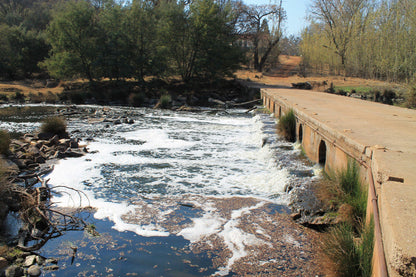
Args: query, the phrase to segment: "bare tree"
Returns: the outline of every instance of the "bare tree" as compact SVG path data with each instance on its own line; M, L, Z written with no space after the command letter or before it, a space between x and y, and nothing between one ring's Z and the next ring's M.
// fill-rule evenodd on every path
M345 68L348 46L354 34L354 31L363 27L368 16L369 0L313 0L312 9L312 16L326 26L325 30L329 39L334 45L325 45L326 48L331 49L340 57L342 66Z
M282 23L286 18L286 14L282 6L282 0L280 0L279 5L256 5L248 6L242 5L242 10L240 22L240 32L243 32L251 38L253 47L253 56L254 68L259 71L262 71L267 60L267 59L272 51L278 44L282 36ZM270 32L269 24L272 27Z

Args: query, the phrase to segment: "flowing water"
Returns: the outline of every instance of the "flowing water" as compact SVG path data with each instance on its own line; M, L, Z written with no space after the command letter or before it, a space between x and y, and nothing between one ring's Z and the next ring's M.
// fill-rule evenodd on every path
M315 168L300 160L300 151L296 146L281 139L275 133L275 118L265 114L248 114L241 110L215 111L211 110L195 113L132 108L87 106L83 108L86 112L68 119L68 129L72 137L77 136L87 146L89 153L83 157L60 160L49 177L49 183L58 192L53 197L53 202L60 207L91 207L95 209L87 220L94 224L100 236L92 237L82 232L70 232L63 237L50 242L40 252L46 256L59 256L61 268L57 271L43 272L45 276L169 276L221 276L244 275L285 276L314 276L320 272L315 259L314 233L293 223L287 216L289 196L288 188L309 182L315 177ZM1 121L0 128L23 132L30 132L39 127L39 123L19 122ZM112 124L102 118L115 118L125 116L134 120L134 124ZM72 252L77 247L77 253Z

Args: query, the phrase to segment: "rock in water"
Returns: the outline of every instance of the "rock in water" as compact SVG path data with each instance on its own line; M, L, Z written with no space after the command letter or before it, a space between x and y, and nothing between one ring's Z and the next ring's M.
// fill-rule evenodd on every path
M39 266L37 265L33 265L29 267L27 272L29 276L33 276L36 277L41 275L41 270Z
M24 266L28 267L34 264L36 259L36 255L30 255L26 257L24 264Z
M11 265L13 266L8 267L5 271L5 276L8 277L19 277L24 275L24 271L22 267Z

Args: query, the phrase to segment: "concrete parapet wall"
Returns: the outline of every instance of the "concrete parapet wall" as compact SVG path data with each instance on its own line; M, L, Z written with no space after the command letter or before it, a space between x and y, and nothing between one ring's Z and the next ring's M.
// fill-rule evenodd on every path
M385 178L379 174L378 165L374 165L373 147L363 145L348 137L349 129L341 130L336 130L322 122L311 116L310 111L304 112L305 107L298 107L297 104L289 101L284 97L278 97L275 95L269 95L266 90L262 90L261 93L265 107L274 114L278 118L292 108L297 120L296 132L298 140L300 141L307 157L313 162L322 164L327 172L336 172L346 168L349 159L353 159L359 162L363 181L370 185L369 187L367 211L367 215L371 215L376 214L378 223L377 187L381 182L373 182L373 174L376 180ZM382 238L380 227L376 230L376 238L373 259L373 276L388 276L387 270L382 239L387 242L385 246L389 249L397 247L394 245L389 245L389 238ZM392 233L386 225L385 233ZM376 184L372 192L371 183ZM397 276L394 272L390 276ZM377 170L372 170L373 165ZM398 258L400 264L402 259Z

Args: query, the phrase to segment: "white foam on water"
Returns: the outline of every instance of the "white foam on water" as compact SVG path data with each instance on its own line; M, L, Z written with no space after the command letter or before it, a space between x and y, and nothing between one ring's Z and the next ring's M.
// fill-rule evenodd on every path
M263 132L263 123L260 116L235 118L230 116L218 117L206 115L183 115L179 114L159 116L155 114L139 118L134 125L110 135L97 138L87 146L90 153L83 157L61 160L50 175L49 184L66 193L53 196L53 200L58 206L69 207L95 207L97 211L94 216L100 219L108 219L114 223L113 228L119 231L130 231L142 236L168 236L169 232L161 226L172 211L156 201L151 209L155 214L151 222L144 219L145 215L139 213L147 205L136 200L144 195L148 198L161 196L166 197L186 194L222 198L234 196L255 198L265 200L255 205L232 211L231 218L226 219L216 209L213 203L195 204L203 212L201 216L192 218L192 224L178 231L176 235L181 236L193 243L197 243L212 235L220 237L232 254L226 265L218 269L217 274L227 275L236 261L247 255L247 247L267 244L267 234L257 225L257 234L246 233L239 226L242 217L270 202L283 204L286 198L275 195L284 194L284 189L290 178L289 170L277 167L273 151L268 144L262 145L266 136ZM137 224L130 223L123 219L130 214ZM65 185L76 190L65 189ZM143 130L141 126L149 127ZM147 122L150 118L154 122Z
M230 271L232 266L237 260L242 258L248 255L246 248L248 246L253 246L265 244L270 244L265 241L260 239L254 235L249 233L244 232L242 229L238 228L240 222L240 218L251 211L259 208L263 206L266 202L262 202L250 207L245 207L241 209L232 211L231 218L223 227L223 230L219 234L219 236L222 237L229 250L232 252L232 255L228 262L226 266L218 268L218 271L214 274L218 274L222 276L228 275Z
M169 148L181 148L190 147L194 145L195 143L182 140L173 139L169 137L168 133L164 130L160 129L140 129L138 130L119 134L120 137L124 137L126 139L140 141L145 143L137 148L142 150L146 149Z
M205 205L205 212L201 218L192 218L193 225L189 227L183 229L176 235L183 236L187 240L189 240L192 244L201 241L205 237L207 237L211 235L216 234L220 231L223 224L224 224L224 220L219 215L215 213L215 209L208 202L206 207Z

